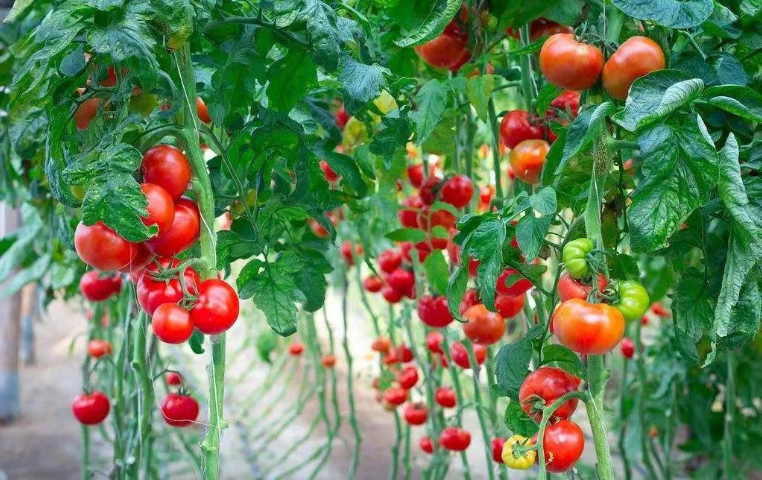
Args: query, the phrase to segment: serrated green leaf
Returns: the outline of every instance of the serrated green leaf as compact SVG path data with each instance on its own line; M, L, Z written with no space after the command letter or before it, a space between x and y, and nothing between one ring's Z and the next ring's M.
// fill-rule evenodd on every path
M538 432L538 426L523 410L519 401L512 399L506 408L504 415L504 421L509 430L514 434L530 438Z
M491 219L485 221L478 226L464 242L462 246L462 258L472 257L480 262L477 272L477 283L482 301L490 309L494 311L495 286L503 265L502 258L502 250L506 235L506 226L501 220Z
M552 220L551 216L535 217L533 213L524 216L520 219L516 228L516 238L520 249L525 256L527 261L533 261L538 255L544 243L544 240Z
M386 83L384 74L390 74L389 70L376 64L372 65L368 65L358 62L352 58L346 55L341 57L341 67L338 78L342 88L344 99L351 107L353 102L359 105L363 105L377 97Z
M721 109L750 121L757 122L762 122L762 96L754 90L752 88L738 85L723 85L714 87L707 88L702 95L702 99L705 98L705 103L717 108Z
M425 240L426 236L423 230L415 228L401 228L388 233L383 236L393 241L398 242L406 242L417 243Z
M547 82L539 91L536 102L536 112L540 117L544 117L547 111L554 99L563 93L563 89Z
M511 344L502 346L497 354L495 358L495 368L497 383L507 396L514 400L518 400L518 393L522 383L529 373L529 367L532 357L533 350L531 339L527 336L516 342Z
M578 355L562 345L547 344L542 350L542 361L541 365L545 365L553 363L564 370L576 376L584 378L586 369L582 363Z
M426 141L440 121L447 105L448 90L443 83L436 79L432 79L425 83L420 89L415 96L416 110L410 113L410 118L416 123L417 131L416 141L419 145Z
M468 267L458 266L449 278L447 289L447 298L449 311L457 321L463 321L459 311L460 304L465 294L469 277Z
M268 84L267 90L268 106L273 109L286 112L294 108L299 100L306 96L310 89L318 85L316 67L305 53L297 50L289 50L285 56L274 63L268 70L267 76Z
M468 79L466 87L466 92L467 96L477 113L480 119L486 122L488 119L488 103L491 98L495 85L495 75L486 74L488 75L477 75Z
M544 187L538 192L532 195L529 199L531 206L539 213L544 216L547 216L555 214L557 210L557 202L556 193L554 189L550 187Z
M697 365L700 360L696 344L702 338L702 332L711 328L714 309L713 301L708 292L704 275L694 268L689 268L683 274L674 289L672 308L675 324L675 331L678 349L682 356Z
M435 250L424 260L424 267L428 281L429 281L435 292L441 295L446 294L448 289L448 281L449 269L441 250Z
M671 28L691 28L699 25L709 18L713 10L713 0L612 0L613 4L629 16L641 20L653 21L663 26Z
M444 29L452 20L461 8L462 2L458 0L436 0L436 2L430 9L428 14L423 20L423 22L405 36L393 41L398 47L408 47L424 43L432 39L441 34Z

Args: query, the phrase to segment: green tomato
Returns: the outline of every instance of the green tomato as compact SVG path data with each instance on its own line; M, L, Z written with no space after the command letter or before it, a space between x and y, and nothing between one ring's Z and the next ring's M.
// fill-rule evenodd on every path
M649 296L647 291L640 283L630 280L619 282L618 287L619 300L613 306L619 310L627 321L639 321L646 312L650 304Z
M139 112L144 117L146 117L152 113L157 103L158 99L157 95L142 91L132 94L128 107L129 112Z
M590 271L586 256L592 251L594 246L592 241L586 238L580 238L569 242L564 246L562 256L564 264L570 276L575 279L583 279L589 275Z

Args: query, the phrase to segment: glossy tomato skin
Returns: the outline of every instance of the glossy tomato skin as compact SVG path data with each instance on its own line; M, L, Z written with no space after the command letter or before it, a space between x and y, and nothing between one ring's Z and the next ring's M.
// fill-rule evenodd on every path
M467 449L471 441L471 433L464 429L455 427L445 427L440 434L439 443L440 445L447 450L454 451L463 451Z
M516 177L526 183L531 185L535 185L539 183L542 171L546 158L551 146L545 140L535 139L531 139L523 141L510 151L509 156L510 165Z
M456 208L463 208L468 205L472 198L474 193L474 187L472 182L468 176L459 174L451 177L444 182L440 191L440 195L443 201L452 205Z
M584 449L584 436L580 427L575 423L568 420L562 420L552 425L548 425L543 436L543 444L547 471L555 473L560 473L565 471L572 467L580 457Z
M567 90L556 97L551 103L550 107L546 113L546 117L557 116L559 111L562 112L569 112L573 118L574 117L578 116L581 96L579 92L575 91Z
M498 313L505 319L513 318L519 314L523 309L525 301L524 295L515 296L497 295L495 298L495 307Z
M474 289L468 289L465 294L463 298L459 307L459 312L462 316L468 309L477 304L481 303L480 297L478 292Z
M417 218L417 223L418 227L428 232L435 226L441 226L448 230L454 226L457 219L449 210L441 209L432 211L430 207L426 206L418 211Z
M386 273L390 273L394 272L398 268L399 268L402 262L402 256L398 250L394 249L389 249L384 251L379 255L378 260L379 267L381 271Z
M174 217L174 203L172 197L160 186L148 183L144 183L139 186L146 197L148 202L147 209L148 215L142 218L143 223L148 226L155 225L158 227L158 234L166 232L172 224Z
M420 403L408 403L405 408L403 413L405 421L409 424L416 426L425 424L428 415L428 411L425 405Z
M447 303L447 298L444 296L434 296L424 295L419 301L417 307L417 312L419 317L424 324L433 328L444 328L454 321L454 318L450 312Z
M397 303L401 301L404 293L400 291L395 289L386 283L381 290L381 294L388 303L393 304Z
M132 245L135 252L133 257L129 264L118 271L130 274L130 280L134 283L141 274L145 266L149 264L154 257L150 250L146 247L144 243L140 243Z
M431 206L437 198L439 191L441 187L441 180L436 177L431 176L424 181L419 191L419 197L423 204L427 206Z
M200 120L205 123L210 123L211 119L208 112L208 107L200 96L197 96L196 103L197 115Z
M654 71L664 69L666 64L664 54L660 46L654 41L647 37L639 36L634 36L623 42L613 55L608 59L603 67L602 80L604 88L612 98L623 101L627 98L630 87L635 80Z
M401 387L391 386L385 390L383 394L383 398L386 403L395 407L401 405L406 402L408 398L408 394L407 390Z
M625 322L621 313L615 308L606 304L592 304L577 298L573 298L562 303L553 313L552 320L554 332L561 344L578 353L593 355L601 355L609 352L619 343L624 334Z
M191 179L191 169L187 159L183 153L178 149L170 145L159 145L150 149L144 154L141 167L143 172L144 182L154 184L161 187L175 200L181 197L186 190Z
M162 415L166 423L172 426L179 427L186 427L191 425L198 418L199 410L199 404L194 398L188 395L183 395L175 393L169 393L163 400L160 407Z
M540 68L544 76L553 84L563 89L577 91L586 89L594 85L597 81L603 68L604 59L602 51L594 46L578 42L572 34L559 33L552 36L544 43L540 53Z
M433 453L433 443L430 437L428 436L423 436L419 441L419 446L423 452L430 454Z
M179 373L175 372L168 372L165 377L165 381L167 385L172 386L178 386L182 384L183 382L182 376Z
M322 366L326 368L333 368L335 365L337 360L334 354L327 354L322 357L321 362Z
M304 345L300 342L295 342L297 341L293 342L289 345L289 354L293 356L298 356L302 354L304 350Z
M456 71L469 60L471 56L468 46L468 34L462 29L458 23L458 19L453 19L446 27L443 33L425 44L414 47L417 54L428 64L436 68L446 68L452 71Z
M584 284L582 281L572 278L566 271L559 279L557 290L560 301L563 302L572 298L576 298L586 300L592 291L592 286ZM601 292L607 287L608 282L605 276L601 274L597 274L598 286L598 291Z
M396 379L398 384L403 388L407 390L411 389L417 384L419 377L418 371L416 367L411 365L405 365L401 371L397 373Z
M80 291L87 300L94 302L104 301L120 291L121 287L121 277L117 275L102 276L98 271L93 270L87 272L81 277L79 285Z
M425 206L418 196L412 196L403 200L402 207L398 212L398 218L402 226L408 228L418 228L418 211Z
M376 337L372 343L371 348L374 351L380 353L388 353L391 348L391 342L389 338L380 336Z
M367 292L376 293L382 289L383 285L383 280L379 277L375 275L371 275L363 280L363 285Z
M84 393L75 397L72 406L72 413L79 422L84 425L95 425L99 424L107 417L110 410L110 402L108 398L103 392L98 391L94 391L88 394Z
M113 230L101 222L88 226L80 222L75 231L74 242L76 251L82 261L94 268L104 271L113 271L121 269L130 264L136 252L135 246L120 236Z
M185 198L180 198L175 203L175 214L171 225L168 230L156 237L145 242L149 250L156 255L164 257L172 257L190 248L198 238L200 233L200 216L198 208L195 202Z
M435 400L437 404L445 408L452 408L456 406L457 402L457 398L456 393L452 388L446 387L438 387L435 392Z
M190 315L188 311L173 303L164 303L157 308L152 315L151 325L154 333L162 342L172 344L180 344L186 342L193 335L194 327Z
M464 313L463 318L467 321L462 326L465 336L476 344L487 346L495 344L501 340L505 332L505 323L502 315L496 312L491 312L481 303L471 307Z
M158 279L154 277L154 273L158 271L159 267L155 264L151 264L146 267L144 272L137 282L136 287L136 295L140 305L147 314L152 315L159 306L165 303L170 303L177 304L184 296L181 283L178 275L168 280ZM184 272L184 280L189 293L193 295L197 293L197 287L200 282L200 278L197 272L191 267L187 267ZM181 263L176 259L171 259L163 258L159 262L163 268L172 268L176 267Z
M639 282L632 280L625 280L617 283L617 289L619 297L617 302L612 305L622 313L623 317L628 321L634 321L642 318L646 313L650 304L650 299L647 290Z
M621 352L624 358L630 359L634 356L635 350L635 345L632 339L626 337L621 340L620 346Z
M492 457L494 462L502 464L503 463L502 453L505 442L505 438L498 437L491 440L491 447Z
M209 279L202 282L198 288L199 296L190 312L193 323L200 332L209 335L218 335L228 330L237 320L239 313L239 300L237 294L233 288L223 280L215 279Z
M97 359L112 353L112 346L110 342L106 340L98 339L93 339L88 342L87 350L90 357Z
M407 170L408 179L411 185L416 188L420 188L423 183L424 179L424 167L422 163L412 165L408 165L406 170Z
M444 340L444 336L439 331L433 330L427 334L425 342L428 350L433 353L443 354L444 352L442 349L442 341Z
M412 272L403 268L397 268L387 276L386 280L388 285L400 292L406 292L415 285L415 278Z
M513 149L524 140L535 139L543 140L545 137L545 128L540 119L534 115L530 115L527 111L521 110L514 110L507 113L500 122L500 137L502 141L508 148Z
M460 342L454 342L451 346L450 351L450 355L454 363L460 367L466 369L472 368L471 367L468 351L464 345ZM486 358L486 348L479 344L472 344L474 354L478 365L482 365Z
M499 295L512 296L519 296L524 294L534 286L529 279L523 277L509 286L507 284L508 279L512 276L518 274L518 271L510 267L505 269L498 278L496 285L496 291ZM510 280L512 281L516 279L515 278Z
M581 379L558 368L543 366L532 372L526 377L519 390L519 400L523 409L529 417L538 423L542 420L543 414L542 408L550 405L567 393L577 390L581 382ZM576 410L578 403L578 398L571 398L565 402L554 412L551 420L568 419Z

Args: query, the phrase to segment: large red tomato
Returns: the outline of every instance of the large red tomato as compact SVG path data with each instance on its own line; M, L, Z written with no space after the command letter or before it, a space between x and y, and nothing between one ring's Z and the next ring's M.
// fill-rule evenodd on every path
M512 149L524 140L535 139L541 140L545 138L545 128L541 120L535 115L531 115L527 112L523 110L514 110L507 113L503 118L500 124L500 137L503 143L508 147Z
M166 257L172 257L184 251L192 246L194 242L198 239L200 231L200 216L198 208L195 202L185 198L180 198L175 203L175 212L172 224L164 233L156 237L145 242L150 251L159 256Z
M560 33L552 36L544 43L540 53L540 68L545 77L553 84L563 89L579 91L591 87L597 82L603 67L604 58L601 50L594 46L577 41L572 34Z
M163 188L174 199L180 198L186 190L191 179L191 169L187 159L181 151L170 145L159 145L150 149L144 154L142 162L142 170L145 182L158 185Z
M417 307L417 312L419 317L424 324L433 328L444 328L455 320L449 310L447 303L447 298L443 296L434 296L424 295L419 301Z
M462 326L465 336L476 344L487 346L497 343L501 340L505 332L505 323L503 317L499 313L491 312L482 304L478 304L469 308L463 315L466 322Z
M440 191L440 195L443 201L452 205L457 208L462 208L469 204L474 192L474 187L470 178L464 175L456 175L451 177L444 182Z
M509 267L505 269L498 278L496 285L496 290L497 294L507 296L521 296L533 287L532 281L522 276L517 281L515 276L519 275L521 275L514 269ZM508 280L511 276L515 277L511 279L512 284L508 286Z
M186 342L191 336L194 330L194 326L188 311L173 303L164 303L154 310L151 322L153 331L157 338L166 343L173 344L178 344Z
M525 302L525 298L523 294L522 295L516 296L497 295L495 298L495 306L498 313L507 319L512 318L519 314L522 310Z
M606 62L603 67L602 76L603 86L612 98L623 101L627 99L629 88L635 80L654 71L664 69L666 64L664 54L659 45L648 37L635 36L626 40Z
M158 235L167 231L173 223L174 215L174 203L172 197L161 187L157 185L148 183L142 183L141 188L148 201L147 209L148 215L142 218L143 223L148 226L155 225L158 227Z
M81 260L94 268L104 271L112 271L122 269L130 263L137 251L132 244L120 236L113 230L101 222L88 226L81 222L75 230L74 241L75 249Z
M103 275L94 270L86 272L81 278L79 285L80 291L87 300L97 302L106 300L121 290L121 276L117 275Z
M574 279L565 272L559 279L557 289L559 298L563 302L572 298L578 298L586 301L592 290L592 286L584 283L582 281ZM598 287L598 291L601 292L607 287L608 282L605 276L599 273L597 277Z
M102 392L98 391L94 391L90 393L84 393L75 397L72 406L72 412L76 419L83 425L95 425L101 423L108 415L110 408L110 403L108 397Z
M567 393L578 390L581 379L558 368L552 367L541 367L531 373L526 377L519 390L519 400L523 409L531 419L539 423L543 416L543 408L550 405ZM576 409L578 402L578 398L572 398L563 403L553 414L552 420L569 418Z
M223 333L231 327L237 319L239 314L239 299L234 289L223 280L215 279L209 279L201 283L198 288L199 295L190 313L195 327L201 332L208 335L215 335Z
M539 183L542 170L545 163L547 154L550 150L550 146L546 141L537 139L531 139L523 141L510 151L509 158L510 164L515 176L524 182L533 185Z
M575 423L568 420L562 420L552 425L548 425L543 436L543 445L545 456L546 468L548 472L558 473L566 471L573 466L580 457L584 449L584 436L580 427ZM536 434L532 441L536 444ZM540 461L538 455L536 462Z
M136 285L136 295L139 303L148 315L152 315L159 306L165 303L177 303L182 300L184 295L178 274L169 279L157 279L154 274L159 271L159 267L155 264L151 264L145 268L144 274L140 277ZM188 292L192 295L197 294L197 285L201 282L198 273L191 267L185 269L184 274L184 279ZM165 258L160 260L161 267L166 268L176 268L180 263L178 260Z
M609 352L619 343L624 334L625 322L621 312L617 309L607 304L591 304L584 300L573 298L562 303L555 311L552 316L553 329L561 344L578 353L593 355L601 355Z
M426 43L425 44L414 47L417 54L428 64L437 68L446 68L452 71L456 71L471 58L471 54L468 48L468 33L459 25L457 17L451 21L446 27L442 34ZM461 10L460 17L463 22L467 16L467 11Z
M192 396L173 393L169 393L163 400L161 404L161 409L162 415L167 424L177 427L185 427L190 425L197 419L199 412L199 404Z

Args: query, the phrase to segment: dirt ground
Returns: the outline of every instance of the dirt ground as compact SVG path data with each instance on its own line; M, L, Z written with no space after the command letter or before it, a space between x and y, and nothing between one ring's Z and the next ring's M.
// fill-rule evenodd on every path
M22 367L22 416L13 424L0 426L0 480L64 480L80 478L81 432L70 413L70 401L81 389L82 336L77 347L70 351L71 340L85 332L86 319L71 306L55 301L42 320L35 325L37 364ZM289 467L288 462L274 469L275 460L287 449L296 449L294 458L305 458L325 441L325 428L320 424L307 436L311 425L318 413L317 400L312 398L298 417L288 422L278 437L265 445L257 426L279 416L277 411L291 405L300 390L299 374L284 390L275 392L282 400L270 398L253 407L248 399L257 395L269 369L256 357L252 347L234 356L249 327L245 322L264 322L252 310L243 310L242 320L228 334L228 379L239 379L227 385L225 417L231 424L222 436L222 479L269 478ZM376 361L368 352L372 336L369 322L362 320L361 306L350 304L349 319L350 349L355 360L356 408L363 438L357 478L363 480L386 479L390 476L391 450L395 437L393 417L376 403L370 383ZM326 480L346 477L352 454L352 433L347 417L345 361L340 342L343 335L337 298L329 300L329 317L337 342L337 368L340 409L345 419L329 458L317 478ZM192 373L195 391L205 391L204 368L208 356L194 356L186 348L166 351L177 365L185 365L184 371ZM487 478L476 417L467 413L464 423L474 434L468 453L474 480ZM420 478L420 472L426 461L416 444L421 433L415 429L412 436L412 478ZM462 478L458 459L454 457L448 478ZM307 479L312 467L289 474L283 478ZM262 403L275 405L269 417L264 418ZM95 453L107 454L107 445L93 445ZM194 477L186 473L168 475L173 479ZM585 457L595 458L590 440ZM263 469L269 469L267 477L262 476Z

